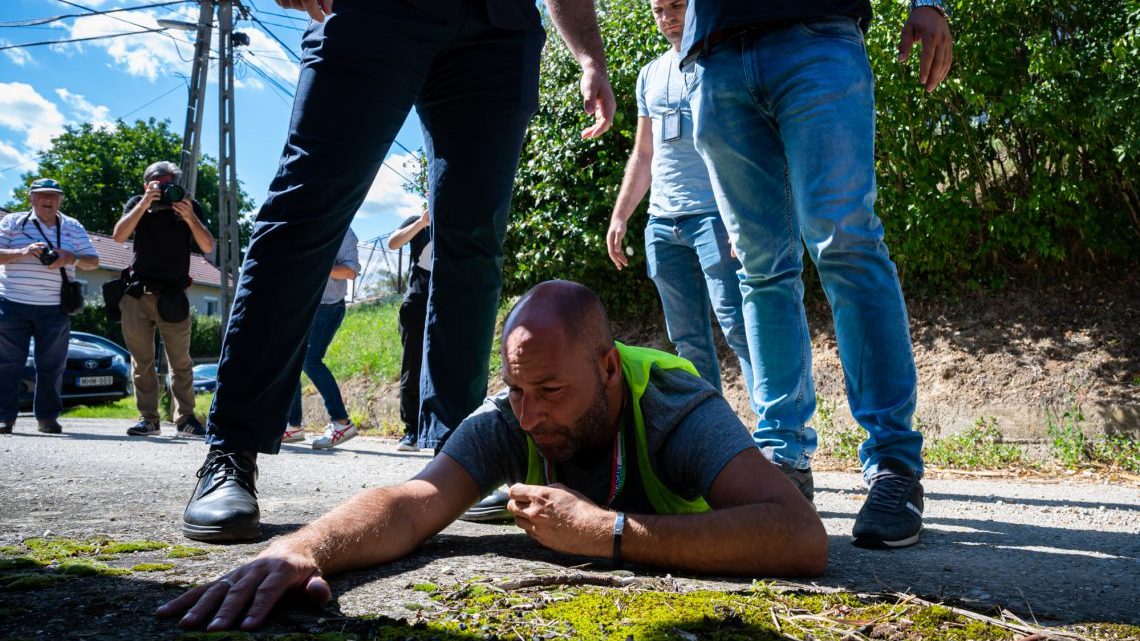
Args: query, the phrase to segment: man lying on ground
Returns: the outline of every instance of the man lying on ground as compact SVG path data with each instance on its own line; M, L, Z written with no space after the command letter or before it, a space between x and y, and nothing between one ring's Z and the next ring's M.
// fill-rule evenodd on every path
M160 607L158 616L182 616L181 627L213 630L258 628L285 592L298 589L317 602L329 599L332 593L324 576L394 560L407 554L453 521L479 498L503 483L511 483L509 508L520 528L545 547L568 554L611 559L615 567L624 561L681 571L743 576L818 575L825 569L828 545L825 530L810 504L780 471L765 459L727 402L680 357L614 342L601 300L587 287L567 281L548 281L530 290L509 314L502 334L502 376L508 390L492 397L462 423L438 455L418 475L401 485L364 491L306 527L273 543L256 559Z

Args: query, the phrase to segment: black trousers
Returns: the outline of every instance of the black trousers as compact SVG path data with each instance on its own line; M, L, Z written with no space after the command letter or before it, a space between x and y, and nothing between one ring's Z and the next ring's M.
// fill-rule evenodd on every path
M431 273L417 266L413 266L409 276L408 287L398 313L399 331L402 349L400 384L400 417L405 426L404 433L418 440L419 427L421 371L423 359L425 328L430 280Z
M514 178L527 124L537 108L538 63L545 36L536 18L530 28L504 28L491 23L483 0L458 0L456 15L440 18L408 3L367 0L337 0L334 14L323 23L311 23L303 41L304 54L289 134L278 171L255 222L222 349L215 400L208 421L207 444L275 454L305 351L305 339L342 237L369 190L392 142L414 105L424 127L433 218L434 264L426 316L419 439L421 447L436 447L483 400L502 276L502 247Z

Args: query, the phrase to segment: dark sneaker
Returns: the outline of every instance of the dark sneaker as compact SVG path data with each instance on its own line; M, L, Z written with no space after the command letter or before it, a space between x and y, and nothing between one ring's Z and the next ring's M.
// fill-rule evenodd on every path
M204 438L206 434L206 429L195 416L191 415L176 425L176 435L185 437Z
M880 463L879 470L870 480L870 487L867 499L857 516L853 530L854 546L877 549L906 547L919 542L922 526L922 519L924 490L919 480L909 468L894 459L887 459Z
M220 450L211 450L197 474L199 481L184 513L182 531L185 536L195 540L216 542L249 540L260 537L259 511L255 485L257 474L256 454L243 452L227 452Z
M415 435L406 433L400 440L396 451L407 452L418 452L420 449L417 444L417 439Z
M807 500L814 505L814 481L812 471L810 467L806 469L795 469L790 467L780 466L780 470L791 480L796 487Z
M807 500L814 505L814 482L812 472L810 467L803 469L796 469L784 463L775 460L775 453L773 447L765 447L761 449L762 455L768 460L777 466L793 483L796 487Z
M510 498L505 491L498 489L474 505L461 516L460 520L472 522L498 522L512 519L513 515L506 509Z
M13 430L14 422L0 422L0 435L11 434Z
M62 433L62 427L57 419L48 419L44 420L37 420L38 426L37 428L39 432L47 434L58 434Z
M140 419L136 424L127 430L127 435L132 436L146 436L159 435L161 432L160 426L158 422L147 421L144 419Z

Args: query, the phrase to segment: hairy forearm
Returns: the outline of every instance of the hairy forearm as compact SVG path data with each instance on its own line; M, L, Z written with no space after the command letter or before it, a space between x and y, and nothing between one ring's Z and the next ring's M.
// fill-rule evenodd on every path
M355 496L296 533L285 538L267 550L265 554L272 554L278 546L310 556L326 575L377 565L406 555L444 526L433 527L418 517L424 513L422 502L427 498L426 490L412 481L397 487L369 489Z
M651 182L651 156L647 158L635 151L628 161L618 197L614 205L613 216L624 222L628 221L649 189Z
M201 221L195 216L189 224L195 243L203 253L210 253L214 247L214 239L209 231Z
M557 30L581 67L596 66L602 71L605 65L603 44L597 22L593 0L546 0L549 14Z
M804 512L811 509L806 503L802 506L788 506L775 503L754 504L714 510L703 514L657 516L628 514L622 544L622 558L628 562L709 574L753 576L816 576L822 574L826 566L828 545L826 532L818 518Z
M0 264L6 264L17 260L26 254L22 249L0 249Z
M144 198L117 222L113 230L112 238L116 242L122 243L129 239L131 235L134 231L139 221L151 204Z

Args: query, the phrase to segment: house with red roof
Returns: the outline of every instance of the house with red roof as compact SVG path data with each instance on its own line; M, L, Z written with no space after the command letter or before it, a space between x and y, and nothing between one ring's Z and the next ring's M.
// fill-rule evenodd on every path
M77 271L78 280L84 287L85 298L89 301L102 301L102 283L120 276L121 271L132 263L134 257L133 242L129 240L123 243L116 243L110 235L88 232L89 237L99 256L99 269ZM187 292L192 312L199 315L219 315L221 275L218 269L201 254L191 253L190 260L190 277L193 281Z

